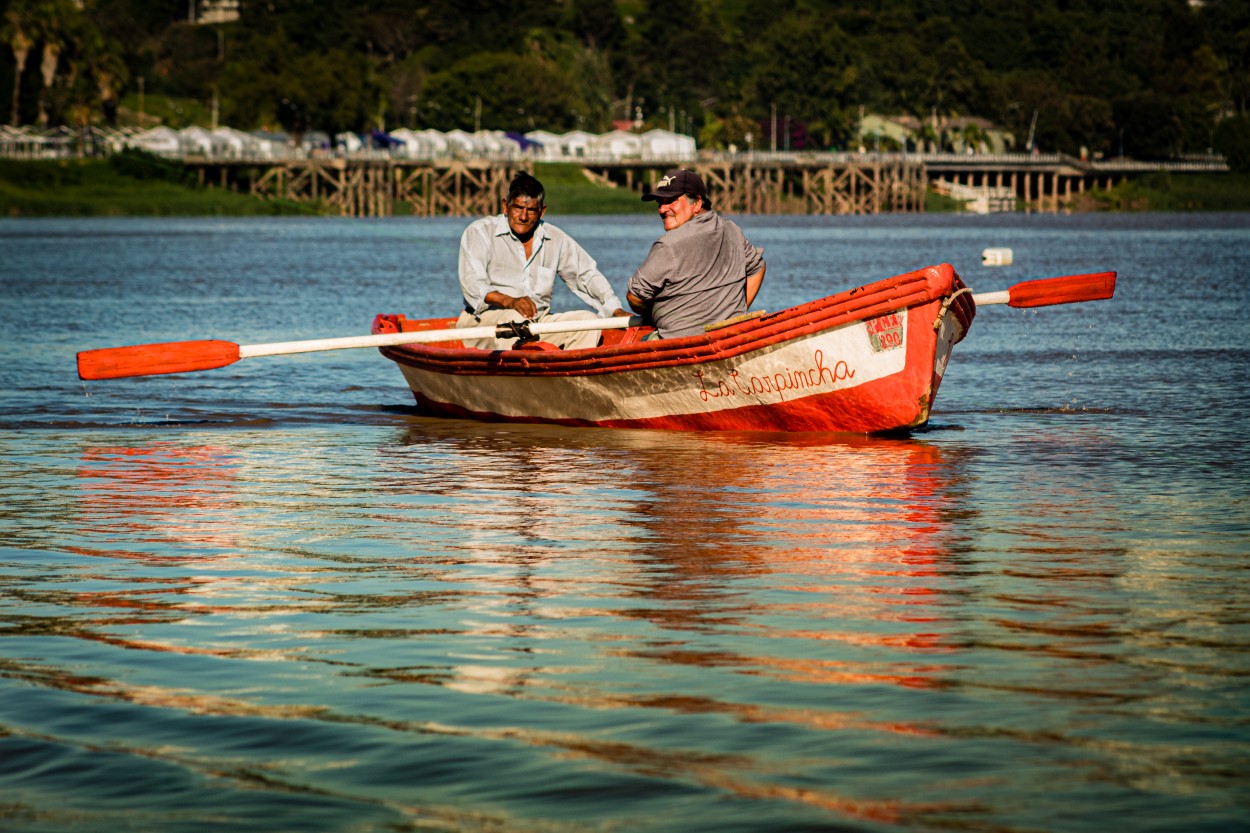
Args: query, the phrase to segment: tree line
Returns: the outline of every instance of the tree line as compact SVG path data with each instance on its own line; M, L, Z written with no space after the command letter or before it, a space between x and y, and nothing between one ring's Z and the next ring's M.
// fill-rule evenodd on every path
M764 147L776 130L785 130L779 147L845 150L857 144L861 113L909 114L930 127L932 142L943 142L940 126L955 117L981 116L1042 150L1155 159L1222 149L1241 160L1250 144L1250 3L1240 0L509 0L239 0L239 21L216 25L193 25L196 0L0 0L0 84L11 90L9 123L82 125L114 122L123 98L145 92L218 104L221 121L237 127L336 132L407 127L605 132L621 119L691 133L703 147Z

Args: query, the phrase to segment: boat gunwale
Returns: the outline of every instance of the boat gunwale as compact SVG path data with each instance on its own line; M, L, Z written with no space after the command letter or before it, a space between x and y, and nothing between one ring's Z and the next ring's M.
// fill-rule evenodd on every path
M484 350L469 348L451 348L428 344L404 345L379 348L385 357L409 367L450 375L481 376L548 376L591 375L694 365L731 358L849 324L939 301L943 297L955 297L957 311L966 319L965 333L976 308L967 294L955 295L964 285L951 265L944 263L878 281L704 334L567 351ZM402 316L378 315L373 326L375 333L384 319L397 326Z

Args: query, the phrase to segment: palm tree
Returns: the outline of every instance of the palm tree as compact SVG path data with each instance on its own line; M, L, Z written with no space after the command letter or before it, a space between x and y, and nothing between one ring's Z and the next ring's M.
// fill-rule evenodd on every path
M14 126L18 126L20 119L20 97L21 79L29 53L35 44L29 33L30 27L26 4L20 0L13 0L6 11L1 32L4 41L8 43L13 53L15 61L14 79L11 100L11 111L9 123Z
M81 14L70 0L33 0L30 21L35 37L43 44L40 68L43 83L39 100L37 121L40 127L46 128L49 118L49 95L55 76L61 53L67 41L66 30L69 23Z

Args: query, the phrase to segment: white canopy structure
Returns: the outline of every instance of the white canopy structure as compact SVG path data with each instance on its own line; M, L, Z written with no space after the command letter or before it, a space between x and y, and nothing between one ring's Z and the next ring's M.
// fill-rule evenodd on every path
M120 144L167 156L200 156L242 159L272 159L335 150L337 154L381 153L403 158L433 160L457 157L524 158L543 161L614 160L653 160L679 163L696 158L697 148L693 137L658 128L639 134L621 129L598 135L578 130L562 134L536 129L523 134L494 130L480 130L473 133L457 129L445 132L432 129L413 130L401 127L385 135L387 142L372 149L364 138L352 132L341 132L332 138L319 130L303 133L300 147L293 147L285 135L255 131L247 133L225 125L210 131L196 125L177 131L163 125L131 136L108 136L107 141L115 146ZM0 133L7 146L32 139Z
M408 128L402 127L389 132L389 136L401 143L397 149L400 154L408 158L426 158L430 156L428 143L416 132Z
M594 134L579 130L574 130L566 133L559 137L559 145L562 158L578 158L587 156L590 152L592 145L598 137Z
M540 147L529 151L538 158L547 161L556 161L562 158L562 147L559 135L543 130L533 130L524 134L525 139L537 143Z
M641 134L642 152L644 157L670 159L693 159L696 154L696 143L693 137L662 129L654 129Z
M607 157L615 159L637 158L642 155L642 140L639 135L620 130L614 130L593 138L589 145L589 153L598 157Z
M474 144L474 148L477 153L493 155L502 155L509 154L518 150L516 143L507 140L503 131L480 130L471 135Z
M269 159L275 155L273 143L262 140L258 137L230 127L223 126L212 131L213 136L226 155L233 158Z
M445 134L435 129L428 128L414 132L428 150L430 158L444 158L450 154L451 148Z
M335 143L336 147L340 147L347 153L354 153L363 149L364 145L359 136L350 132L344 132L334 135Z
M454 129L444 134L447 142L448 148L453 154L466 155L472 155L477 152L477 144L473 135L465 131L458 129Z
M130 137L125 143L129 147L164 156L177 156L182 152L182 148L179 133L171 128L164 126L159 126Z
M228 154L228 146L206 129L198 126L190 126L178 131L179 141L183 155L194 156L222 156Z

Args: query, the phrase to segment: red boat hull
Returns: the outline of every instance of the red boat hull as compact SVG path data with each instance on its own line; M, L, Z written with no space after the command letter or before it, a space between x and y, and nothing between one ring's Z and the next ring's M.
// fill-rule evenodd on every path
M976 312L974 302L951 266L944 263L694 336L643 342L637 330L604 331L604 345L584 351L472 350L453 342L380 348L382 353L399 365L423 413L484 420L548 423L586 426L696 430L828 431L863 433L902 432L925 425L952 348L966 333ZM411 331L451 327L453 319L411 321L399 315L378 315L373 332Z

